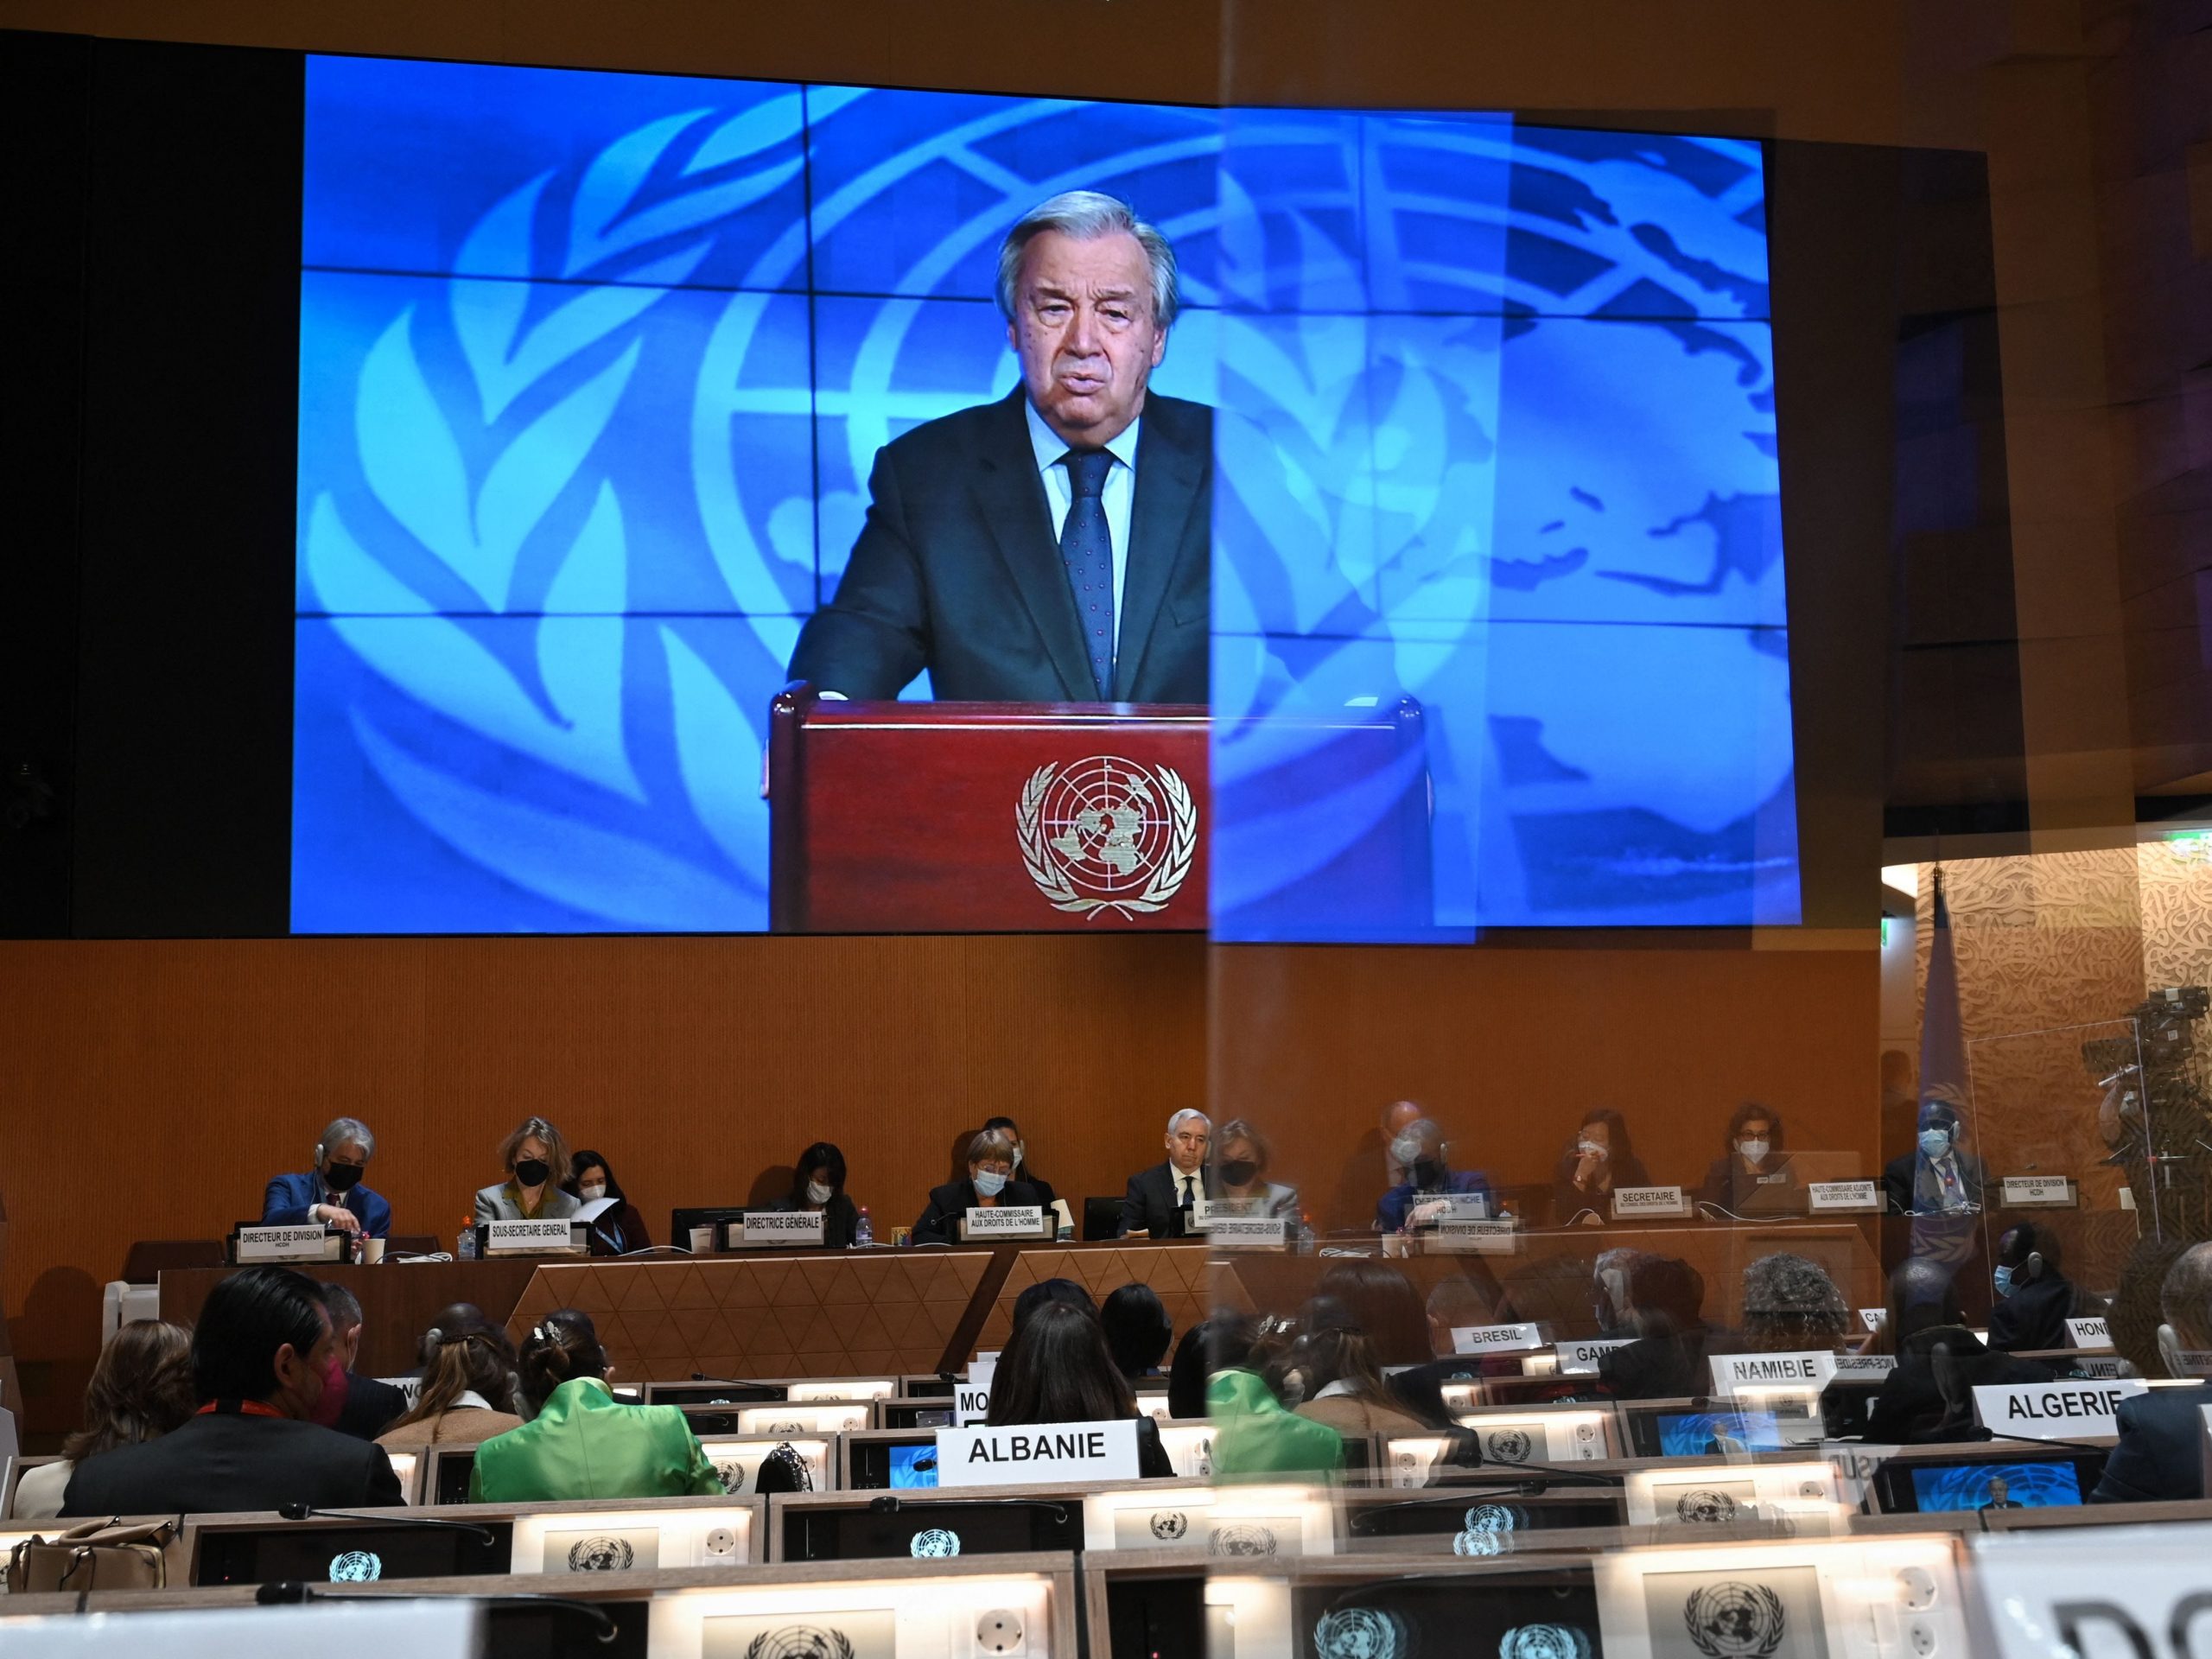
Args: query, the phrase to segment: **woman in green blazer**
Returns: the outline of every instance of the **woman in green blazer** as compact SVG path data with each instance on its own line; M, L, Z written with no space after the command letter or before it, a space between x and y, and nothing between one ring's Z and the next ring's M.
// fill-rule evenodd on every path
M470 1502L518 1502L671 1496L723 1496L726 1488L681 1411L673 1407L627 1405L614 1401L605 1380L608 1364L591 1319L582 1312L565 1308L548 1315L524 1342L518 1358L522 1390L538 1408L534 1421L480 1445L469 1484Z

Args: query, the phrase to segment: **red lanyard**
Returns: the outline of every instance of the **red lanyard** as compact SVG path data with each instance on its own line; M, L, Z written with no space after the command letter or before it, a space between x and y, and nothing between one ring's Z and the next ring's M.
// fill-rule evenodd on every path
M249 1400L234 1402L213 1401L200 1407L195 1414L201 1415L214 1414L226 1409L245 1415L282 1419L288 1414L260 1402Z

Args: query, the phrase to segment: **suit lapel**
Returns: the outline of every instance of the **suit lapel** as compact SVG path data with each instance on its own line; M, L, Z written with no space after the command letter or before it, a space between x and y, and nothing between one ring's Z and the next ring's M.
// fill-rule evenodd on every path
M1026 394L1020 386L999 404L986 442L976 451L973 492L978 508L1061 680L1064 696L1073 702L1096 700L1080 619L1054 536L1042 481L1038 474L1021 402Z
M1148 399L1139 438L1137 474L1119 620L1114 695L1116 701L1135 701L1134 693L1158 615L1183 547L1209 458L1198 452L1192 434L1168 404Z

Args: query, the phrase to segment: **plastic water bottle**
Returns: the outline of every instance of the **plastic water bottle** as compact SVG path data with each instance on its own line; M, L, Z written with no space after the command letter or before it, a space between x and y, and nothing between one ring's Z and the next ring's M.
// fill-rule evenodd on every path
M874 1243L870 1212L868 1207L864 1206L860 1209L856 1227L855 1243L856 1248L872 1247Z
M458 1235L455 1254L455 1260L470 1260L475 1258L477 1247L474 1225L466 1222Z

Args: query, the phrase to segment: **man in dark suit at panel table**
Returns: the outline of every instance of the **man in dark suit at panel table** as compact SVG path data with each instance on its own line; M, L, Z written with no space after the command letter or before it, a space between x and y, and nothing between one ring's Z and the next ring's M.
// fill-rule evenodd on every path
M1201 704L1207 701L1212 412L1207 406L1147 392L1150 373L1162 359L1178 305L1175 257L1165 238L1116 197L1076 190L1043 202L1013 227L1001 245L996 294L1023 379L1007 397L922 424L882 448L871 472L868 512L834 598L805 623L789 671L830 696L889 699L925 669L938 699Z
M293 1502L331 1509L399 1505L402 1488L384 1449L311 1421L336 1357L330 1322L315 1281L290 1268L259 1266L219 1282L207 1298L194 1332L191 1357L200 1413L165 1436L89 1458L73 1471L60 1508L65 1517L274 1510Z
M1203 1113L1186 1108L1170 1118L1166 1136L1166 1160L1128 1178L1118 1230L1122 1237L1142 1231L1154 1239L1182 1237L1188 1234L1196 1201L1214 1196L1213 1183L1205 1161L1211 1141L1211 1122Z
M2092 1503L2200 1499L2204 1495L2203 1408L2212 1405L2212 1385L2187 1388L2165 1388L2120 1401L2115 1414L2119 1433L2100 1481L2088 1497ZM2198 1243L2182 1255L2169 1271L2159 1294L2164 1319L2157 1333L2160 1355L2171 1376L2205 1377L2212 1364L2212 1243Z

